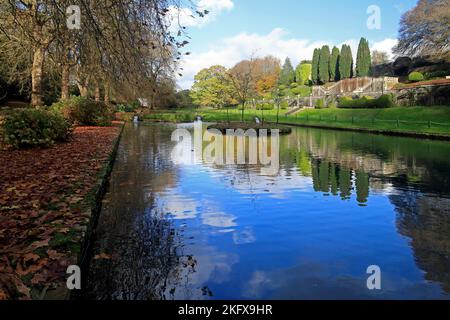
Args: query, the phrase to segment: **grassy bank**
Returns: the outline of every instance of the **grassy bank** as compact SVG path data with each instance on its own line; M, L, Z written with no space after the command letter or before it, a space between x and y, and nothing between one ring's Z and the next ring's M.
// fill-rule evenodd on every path
M433 107L399 107L384 109L314 109L303 111L294 115L286 116L286 110L281 110L279 117L280 123L287 124L358 130L365 130L384 133L401 133L410 134L431 135L445 137L450 137L450 107L444 106L437 106ZM146 120L176 122L187 122L194 121L197 116L201 116L204 121L220 122L225 121L229 118L232 121L241 121L241 112L238 110L229 110L228 116L226 110L200 110L163 111L145 116ZM265 121L273 122L277 120L276 110L265 111L255 110L246 110L244 117L245 121L253 121L256 116Z

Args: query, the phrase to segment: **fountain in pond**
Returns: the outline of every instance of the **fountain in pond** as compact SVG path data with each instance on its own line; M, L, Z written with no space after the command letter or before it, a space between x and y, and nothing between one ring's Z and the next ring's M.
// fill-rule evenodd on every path
M139 124L139 118L136 114L133 118L133 123L137 124L138 122Z
M261 120L257 117L255 117L255 122L257 125L261 125L262 124Z

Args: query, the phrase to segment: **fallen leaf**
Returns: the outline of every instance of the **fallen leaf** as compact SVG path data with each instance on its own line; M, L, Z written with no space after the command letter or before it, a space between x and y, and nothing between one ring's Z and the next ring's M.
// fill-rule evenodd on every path
M94 260L110 260L111 258L110 256L105 253L100 253L102 254L95 255Z

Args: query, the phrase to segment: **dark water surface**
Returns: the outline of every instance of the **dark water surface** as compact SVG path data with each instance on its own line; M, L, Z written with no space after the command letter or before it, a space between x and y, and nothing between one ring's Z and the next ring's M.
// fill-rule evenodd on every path
M96 257L92 260L86 297L93 299L400 299L450 299L450 142L445 142L306 128L294 129L292 135L281 137L280 170L276 175L265 175L258 166L215 166L204 164L175 164L170 157L175 143L170 141L175 125L149 124L136 126L130 125L125 130L98 226L94 249ZM382 270L382 291L367 290L367 268L377 264Z

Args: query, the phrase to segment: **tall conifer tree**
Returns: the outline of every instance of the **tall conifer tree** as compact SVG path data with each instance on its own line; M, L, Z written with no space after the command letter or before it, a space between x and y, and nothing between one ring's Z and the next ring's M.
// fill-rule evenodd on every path
M332 81L338 81L340 80L339 71L339 58L340 52L338 48L337 47L333 47L329 65L330 79Z
M349 45L344 44L342 47L341 52L339 59L339 63L338 61L339 67L340 79L345 79L354 77L353 76L353 58L351 49Z
M291 86L290 85L295 82L295 72L291 62L289 58L286 58L285 62L281 71L280 78L280 84L287 86Z
M356 76L359 77L363 77L368 76L370 72L371 62L371 53L369 47L369 43L365 38L361 38L359 45L357 54L356 69Z
M330 50L329 46L325 45L320 51L319 64L319 82L323 84L329 83L330 79L329 65L330 61Z
M318 84L319 79L318 75L319 69L319 65L320 49L315 49L314 51L312 63L312 80L313 84Z

